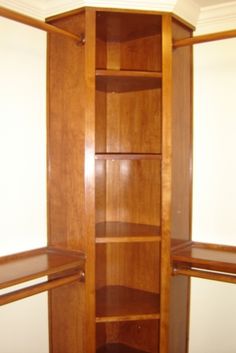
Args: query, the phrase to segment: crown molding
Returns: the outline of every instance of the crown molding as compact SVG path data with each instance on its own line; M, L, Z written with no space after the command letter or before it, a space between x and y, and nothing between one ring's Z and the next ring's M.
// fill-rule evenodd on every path
M217 5L213 6L205 7L200 10L200 13L196 28L196 34L201 34L220 31L235 29L236 27L236 1L231 1L233 2L224 3Z
M172 12L176 2L176 0L158 0L160 1L152 0L113 0L112 2L109 0L80 0L82 1L74 0L64 0L60 1L56 0L48 1L47 8L47 16L53 15L85 6L89 6L93 7L127 9L148 10L168 12Z
M112 2L109 0L0 0L0 5L33 17L43 20L47 17L85 6L114 8L131 9L156 11L173 13L185 21L196 27L196 33L200 34L204 33L231 29L236 27L236 1L227 2L218 5L200 8L193 0L113 0Z
M34 17L41 19L78 8L86 6L99 7L130 9L153 11L168 12L173 13L180 17L187 22L195 26L197 17L199 13L199 7L195 4L193 0L121 0L113 0L112 2L109 0L0 0L0 5L22 13Z
M196 27L200 11L200 6L197 4L192 0L177 0L175 6L173 10L173 13L179 17L183 19L187 22Z
M38 19L43 20L45 19L45 1L35 0L0 0L0 6L8 8L26 15L31 16Z

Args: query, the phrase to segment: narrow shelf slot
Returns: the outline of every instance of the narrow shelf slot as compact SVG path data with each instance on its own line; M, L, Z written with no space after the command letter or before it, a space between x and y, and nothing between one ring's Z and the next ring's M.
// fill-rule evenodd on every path
M134 242L157 242L161 240L160 227L151 225L138 224L121 222L102 222L97 224L96 225L96 243L118 243L125 242L129 243Z
M95 155L95 159L98 160L161 160L162 156L161 154L153 153L96 153Z
M97 69L96 72L96 76L106 78L106 77L111 78L117 77L122 78L141 78L160 79L162 78L162 74L161 72L153 71L141 71L125 70L121 70L101 69Z
M96 350L96 353L148 353L148 352L131 347L120 343L109 343L111 344L107 344L101 347Z
M122 286L108 286L97 290L96 298L97 302L96 313L96 322L113 322L135 320L160 319L160 305L159 294L144 291L130 288Z

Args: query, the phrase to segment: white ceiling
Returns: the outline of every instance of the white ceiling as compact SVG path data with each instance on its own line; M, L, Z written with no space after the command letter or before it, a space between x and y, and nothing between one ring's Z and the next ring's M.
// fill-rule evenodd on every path
M113 7L127 9L135 9L166 12L171 12L196 27L203 26L205 27L214 22L217 26L219 32L224 24L229 29L236 28L236 0L111 0L113 1L107 0L0 0L0 6L2 6L19 12L42 20L56 14L61 13L85 6ZM206 27L206 34L208 29Z
M226 4L231 2L233 0L226 1L228 0L194 0L194 2L200 5L200 7L214 6L215 5L222 4Z

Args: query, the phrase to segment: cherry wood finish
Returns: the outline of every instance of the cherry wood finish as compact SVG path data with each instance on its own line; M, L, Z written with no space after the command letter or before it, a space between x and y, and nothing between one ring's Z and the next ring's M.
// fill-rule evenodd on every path
M161 87L160 80L143 78L130 78L120 77L114 78L106 77L106 79L97 76L96 85L96 153L161 153Z
M189 274L194 275L195 268L197 277L198 277L201 272L196 269L202 269L202 273L205 278L209 278L214 277L214 273L212 271L220 272L224 272L225 276L223 276L221 280L227 277L227 273L229 277L229 283L232 278L234 283L236 277L232 276L236 274L236 247L230 246L221 245L204 243L193 242L190 244L186 244L186 246L176 250L172 254L172 258L173 268L174 274L178 272L178 269L190 269Z
M159 79L162 77L162 73L161 72L151 71L141 71L121 70L107 70L97 69L96 72L96 76L99 77L114 77L133 78L155 78Z
M145 160L150 159L154 160L156 159L161 160L162 157L161 154L153 153L129 153L96 153L95 158L97 160Z
M192 144L192 47L186 47L174 49L172 53L172 69L173 81L172 104L172 189L171 216L171 247L176 246L180 247L182 243L189 242L191 235L191 206L192 198L191 191L192 187L191 182ZM188 277L173 277L171 281L170 294L170 321L169 340L169 352L174 353L187 352L188 342L188 331L189 303L190 285ZM173 41L192 36L192 30L184 25L173 19L172 24L172 35Z
M103 166L99 168L99 173L96 178L96 192L97 212L96 221L101 222L108 221L123 222L153 225L160 226L160 160L108 160L103 162ZM100 170L105 170L102 174ZM153 179L153 183L149 182Z
M187 37L188 38L177 39L173 41L173 47L176 48L186 46L191 46L195 44L204 43L211 41L213 41L227 39L236 37L236 31L234 28L233 30L225 31L203 35L195 36L191 38Z
M160 293L160 275L159 271L160 263L160 242L130 243L126 242L126 243L97 244L97 253L96 260L97 264L96 269L96 285L97 289L107 286L124 286L130 288L142 290L154 293ZM129 276L131 272L133 276Z
M1 296L1 304L7 303L49 289L50 335L50 353L96 353L110 352L145 353L186 353L188 336L189 276L193 276L236 283L235 248L191 242L191 174L192 106L191 102L192 86L192 48L178 48L206 41L235 37L235 30L191 38L192 29L173 19L171 14L125 10L89 8L81 9L50 18L48 24L0 7L0 15L49 32L48 45L48 217L49 247L3 258L1 266L4 270L1 287L6 287L46 275L50 277L48 281L9 293ZM170 256L172 263L174 278L170 281L171 271ZM80 252L86 252L86 264Z
M163 77L162 92L162 172L161 194L162 196L161 203L161 227L162 231L161 254L160 268L161 282L160 294L161 298L160 312L161 316L160 333L160 338L159 345L160 353L164 353L168 352L168 336L169 314L169 301L170 279L170 246L171 224L171 176L172 172L171 168L172 140L172 105L171 103L172 91L172 33L171 28L172 20L170 15L167 14L162 16L162 73Z
M71 274L65 273L64 276L57 279L41 282L35 285L31 285L25 288L21 289L15 290L12 292L4 294L0 296L0 305L2 305L10 303L14 301L22 299L33 295L59 287L74 282L78 282L84 279L84 272L82 271L77 272L76 274Z
M103 347L102 347L97 350L97 353L121 353L119 352L128 353L148 353L131 347L122 344L117 343L119 344L112 343L114 344L109 344Z
M142 352L149 352L153 353L158 352L158 344L159 320L153 319L151 320L125 321L102 323L97 324L97 337L98 335L97 344L98 350L101 349L112 348L116 349L120 348L125 349L137 349ZM111 343L105 345L106 340ZM103 331L103 335L101 334Z
M56 274L57 275L66 271L82 270L84 268L85 258L83 254L54 248L43 248L1 257L0 260L1 269L0 278L0 289L6 288L18 284L48 275Z
M144 242L161 241L160 227L142 224L129 223L121 222L102 222L96 224L96 243L100 243L137 242Z
M86 44L78 46L73 42L62 39L50 33L48 41L48 146L48 220L49 244L82 251L86 254L86 263L85 267L86 279L84 285L70 285L59 290L52 290L49 297L51 352L76 353L95 353L94 341L90 339L95 335L94 266L95 262L94 255L95 246L93 206L94 193L93 178L93 166L94 162L93 141L94 98L95 86L94 74L95 68L93 63L95 42L94 17L94 10L87 9L73 16L62 17L51 22L54 26L76 33L83 33L86 37ZM66 329L66 339L62 338Z
M97 298L96 321L97 322L125 321L129 320L152 319L159 319L160 315L159 301L159 297L157 294L129 288L122 286L109 286L99 289L97 292Z

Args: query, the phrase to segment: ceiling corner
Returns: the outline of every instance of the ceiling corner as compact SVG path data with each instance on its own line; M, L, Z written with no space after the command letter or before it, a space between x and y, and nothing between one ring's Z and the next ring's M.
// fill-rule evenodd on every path
M195 27L196 27L198 20L200 12L200 7L197 3L192 0L177 0L173 11L174 14L181 18Z
M0 2L0 6L8 8L14 11L16 11L29 16L42 20L44 20L45 16L45 1L39 0L1 0Z
M236 1L232 1L227 3L227 2L213 6L205 7L201 9L199 18L197 23L196 30L197 34L200 34L220 31L231 30L232 28L236 28Z

